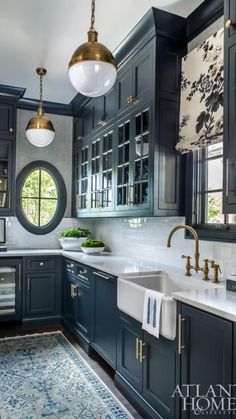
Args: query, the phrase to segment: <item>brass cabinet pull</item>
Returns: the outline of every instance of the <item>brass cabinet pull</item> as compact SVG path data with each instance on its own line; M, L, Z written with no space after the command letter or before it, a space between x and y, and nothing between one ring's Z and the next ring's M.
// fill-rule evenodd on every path
M77 295L76 291L77 287L76 285L72 284L71 285L71 298L75 298Z
M128 96L127 99L127 103L130 104L135 104L133 103L137 102L137 98L132 96Z
M98 120L97 123L97 125L101 125L103 127L107 125L107 122L104 120Z
M231 29L234 25L231 19L228 19L225 24L225 28L227 29Z
M137 336L136 341L136 360L139 360L139 339Z
M13 128L9 128L9 132L12 133L13 133L14 129L13 131Z
M182 349L186 348L184 347L186 346L182 345L182 325L185 320L185 318L182 318L181 314L179 314L178 319L178 352L180 356L182 353Z
M40 263L41 268L44 264L43 262L40 262Z
M139 340L139 360L141 364L143 361L143 359L147 358L145 357L147 356L143 355L143 347L147 345L146 344L145 342L144 344L142 340Z

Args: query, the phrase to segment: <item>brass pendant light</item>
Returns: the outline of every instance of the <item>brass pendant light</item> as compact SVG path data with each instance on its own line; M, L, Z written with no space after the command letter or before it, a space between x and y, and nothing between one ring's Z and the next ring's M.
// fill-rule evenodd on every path
M37 68L36 71L40 78L40 102L38 110L37 115L30 120L26 128L26 136L30 143L38 147L44 147L50 144L54 140L55 134L55 130L51 121L47 119L44 115L43 104L43 77L47 74L47 70L43 68Z
M110 90L116 81L117 73L117 64L110 50L104 45L98 42L98 34L94 28L95 18L95 0L92 0L91 5L91 25L88 34L88 41L76 49L69 63L69 75L71 82L77 91L86 96L93 97L102 96Z

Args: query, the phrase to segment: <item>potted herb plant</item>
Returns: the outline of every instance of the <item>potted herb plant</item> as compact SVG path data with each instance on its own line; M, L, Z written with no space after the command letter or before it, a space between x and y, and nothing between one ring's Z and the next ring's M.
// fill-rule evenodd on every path
M105 248L105 244L101 241L97 240L86 240L81 244L81 248L84 253L89 254L97 254L103 252Z
M81 243L82 243L86 240L87 240L91 233L89 229L85 229L78 227L74 228L71 228L67 230L59 232L59 240L61 245L64 250L81 250Z

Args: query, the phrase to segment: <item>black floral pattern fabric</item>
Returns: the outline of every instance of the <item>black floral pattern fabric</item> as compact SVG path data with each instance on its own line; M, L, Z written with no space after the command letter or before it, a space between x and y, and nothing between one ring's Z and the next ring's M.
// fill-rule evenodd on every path
M180 127L179 138L176 148L181 154L187 153L222 141L223 137L223 104L224 82L223 41L224 43L224 29L222 28L183 58L182 62L181 85Z

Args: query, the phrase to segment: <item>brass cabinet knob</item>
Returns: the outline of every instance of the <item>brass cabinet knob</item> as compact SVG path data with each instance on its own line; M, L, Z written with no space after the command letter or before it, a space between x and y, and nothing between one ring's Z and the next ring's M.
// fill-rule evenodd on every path
M127 99L127 103L130 104L135 104L133 103L137 102L137 98L132 96L128 96Z
M228 29L230 29L234 26L232 20L230 19L228 19L225 24L225 28Z
M9 132L12 133L13 133L13 128L9 128Z

